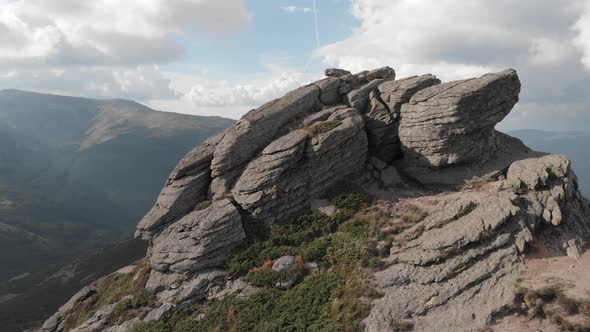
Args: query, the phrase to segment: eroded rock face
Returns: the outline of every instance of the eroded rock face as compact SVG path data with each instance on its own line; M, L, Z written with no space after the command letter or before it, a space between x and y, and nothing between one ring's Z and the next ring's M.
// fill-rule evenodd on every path
M213 178L212 191L218 196L230 191L233 184L247 163L277 136L280 131L287 131L291 125L296 125L298 120L320 109L319 97L321 92L317 86L312 84L293 91L281 98L268 103L242 117L235 126L227 130L225 135L215 150L211 168Z
M242 222L247 218L255 218L269 224L291 220L315 206L325 206L325 193L340 181L357 183L368 188L376 187L397 199L388 203L396 207L413 204L427 212L427 216L396 236L386 267L371 279L384 296L374 301L370 315L364 321L366 331L394 331L399 320L412 321L416 331L460 331L481 329L514 299L513 285L520 271L526 268L522 258L530 242L536 239L555 252L578 256L590 234L588 203L577 191L577 180L566 157L533 152L517 139L495 131L494 126L507 115L518 100L520 83L513 69L478 78L441 84L434 75L415 76L395 81L394 69L385 67L355 74L340 69L328 69L324 79L297 89L248 113L233 127L192 150L174 169L154 206L138 225L137 235L150 240L148 259L151 271L144 287L157 296L157 305L142 320L158 320L176 308L234 294L247 297L258 291L243 280L228 280L224 267L230 252L246 238ZM58 331L62 323L63 309L45 323L43 331ZM99 327L122 332L133 324L125 322L121 325ZM460 190L455 187L468 181L477 185ZM81 327L92 327L105 319L85 322ZM431 195L435 191L441 194L416 199L417 194ZM198 204L204 200L210 200L210 206Z
M493 74L487 74L479 78L446 83L429 87L416 93L409 102L401 107L400 137L405 159L423 167L440 168L462 163L475 163L489 160L497 149L494 126L506 116L517 102L521 84L515 71L511 69Z
M151 254L149 258L152 268L157 271L164 272L184 273L197 271L222 265L230 251L246 237L241 222L241 217L236 207L227 199L216 201L208 208L191 212L154 237L151 242Z
M179 163L171 173L154 206L138 224L136 236L148 239L156 232L167 224L177 219L193 209L196 203L206 199L211 179L211 175L210 164L216 147L220 140L224 137L225 133L223 132L210 138L201 145L190 151Z
M569 160L564 156L550 155L545 157L522 160L513 163L506 173L505 179L489 183L478 189L440 195L411 201L429 214L425 219L396 238L391 253L391 266L376 274L377 285L386 296L375 301L370 315L365 321L367 331L384 331L393 329L397 320L412 320L415 331L468 331L481 329L491 322L492 316L513 304L515 296L514 285L520 271L526 268L523 257L528 244L536 237L544 241L547 246L563 252L562 245L572 241L581 241L590 237L589 223L582 216L589 217L588 204L582 200L576 188L576 177L570 168ZM565 213L566 206L571 212ZM552 233L544 237L542 233Z
M279 138L267 146L258 157L248 164L232 190L233 197L239 205L253 216L271 223L295 217L310 208L311 200L346 175L361 171L365 167L363 162L367 155L367 143L363 119L354 108L331 108L311 116L303 121L309 126L320 125L324 122L339 122L336 127L325 132L313 132L312 128L295 130Z

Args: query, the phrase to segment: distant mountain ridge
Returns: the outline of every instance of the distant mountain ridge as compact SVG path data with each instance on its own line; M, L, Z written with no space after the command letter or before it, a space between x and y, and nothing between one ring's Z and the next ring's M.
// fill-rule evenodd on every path
M177 161L193 146L210 136L234 124L234 120L155 111L148 107L132 101L118 99L106 100L52 95L16 90L1 90L0 95L0 226L0 263L4 267L0 272L0 281L25 272L44 268L46 264L62 262L65 257L75 256L83 252L132 235L133 226L154 201L164 180Z

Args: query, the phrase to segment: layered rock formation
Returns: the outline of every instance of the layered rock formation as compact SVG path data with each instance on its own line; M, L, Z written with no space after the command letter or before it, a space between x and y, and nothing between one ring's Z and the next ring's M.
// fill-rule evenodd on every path
M400 136L406 160L429 167L439 168L456 164L490 159L497 148L494 126L506 116L517 102L520 89L520 83L515 70L508 70L493 74L487 74L478 79L471 79L446 83L418 91L401 109L402 119L400 126Z
M384 297L375 302L370 314L365 320L367 331L392 331L397 320L410 319L416 331L474 331L493 324L493 319L502 314L516 300L515 285L520 272L526 268L525 253L532 241L541 241L544 247L552 247L553 252L565 254L567 248L590 237L589 204L577 191L577 179L566 156L550 155L541 158L527 159L515 162L495 180L473 189L406 201L398 205L398 209L405 204L414 204L429 213L425 219L395 238L390 258L391 266L376 274L377 284Z
M577 181L567 158L533 152L516 139L495 131L494 126L506 116L519 99L520 83L513 69L473 79L443 83L431 74L395 80L395 70L386 67L355 74L339 69L326 69L327 78L297 89L246 114L236 125L191 151L171 174L155 205L138 225L137 235L150 240L148 259L151 271L144 287L157 296L159 306L143 320L157 319L173 309L231 294L246 294L254 290L242 280L225 280L224 264L231 251L246 238L245 223L253 218L267 224L287 222L308 211L339 184L353 182L380 197L389 197L392 211L390 222L392 228L400 222L397 214L410 204L424 211L427 216L396 236L384 270L375 274L375 287L385 295L376 300L363 326L369 331L395 330L397 321L410 320L417 331L458 331L482 329L514 302L514 283L520 271L526 268L523 257L532 240L540 241L553 252L565 254L569 246L579 249L590 236L588 203L577 191ZM46 324L46 331L56 331L62 313ZM404 199L409 189L414 197L420 194L430 197ZM467 185L466 189L448 188L459 184ZM443 193L431 197L432 190Z

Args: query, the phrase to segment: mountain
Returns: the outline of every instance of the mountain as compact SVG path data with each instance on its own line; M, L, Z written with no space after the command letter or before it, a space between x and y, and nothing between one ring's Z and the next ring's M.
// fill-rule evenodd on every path
M571 131L569 132L554 132L528 129L526 130L515 130L508 133L519 138L530 147L536 150L566 155L570 158L579 178L581 192L586 196L590 196L590 154L587 147L590 137L589 133Z
M585 331L590 329L589 293L590 254L584 252L590 237L590 203L582 195L570 161L566 156L534 151L518 139L494 130L519 100L521 85L516 70L510 69L470 79L443 83L432 74L398 79L393 68L385 67L353 74L342 69L328 69L324 79L296 89L247 113L231 128L206 140L186 154L171 172L155 204L138 223L136 236L150 241L146 257L83 288L44 322L41 331L171 332L176 331L523 331Z
M135 223L154 201L163 182L175 163L195 144L233 124L233 120L216 117L202 117L155 111L135 102L123 100L99 100L42 94L15 90L2 90L0 94L0 266L0 280L6 280L21 274L44 270L53 264L58 264L83 253L132 236Z

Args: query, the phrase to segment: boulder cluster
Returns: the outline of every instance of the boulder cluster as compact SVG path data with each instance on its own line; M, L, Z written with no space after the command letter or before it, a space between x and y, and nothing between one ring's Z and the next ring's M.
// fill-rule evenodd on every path
M341 69L326 69L326 78L299 88L248 113L231 128L211 138L188 153L172 172L153 207L137 226L136 236L150 241L148 259L151 271L145 287L157 296L162 314L172 308L246 290L249 286L242 281L225 280L224 264L232 250L246 239L244 221L255 218L268 224L286 222L317 206L329 192L343 183L353 182L393 193L399 189L435 187L439 190L467 183L485 183L489 190L450 191L431 197L425 207L428 217L397 237L387 267L375 275L376 285L385 296L375 302L363 325L370 331L392 330L395 320L417 317L416 330L428 331L475 330L484 326L513 299L512 286L519 271L525 267L520 256L535 236L560 252L590 236L590 229L584 219L589 205L577 190L577 180L566 157L534 153L518 140L493 129L511 110L518 101L520 82L515 70L511 69L471 79L444 83L432 75L415 76L396 80L396 73L390 66L354 74Z

